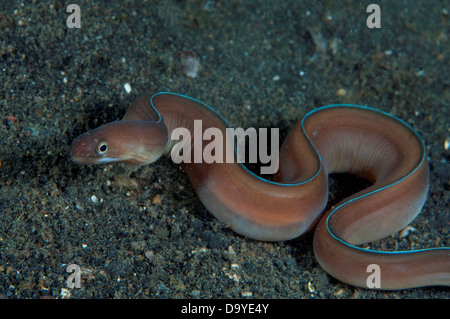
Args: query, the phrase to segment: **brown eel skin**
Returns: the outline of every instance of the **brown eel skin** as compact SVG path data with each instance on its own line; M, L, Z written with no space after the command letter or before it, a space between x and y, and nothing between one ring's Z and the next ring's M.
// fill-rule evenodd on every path
M360 245L386 237L406 227L420 212L427 196L429 173L425 146L420 136L406 123L386 113L368 107L352 105L332 105L313 110L295 125L281 146L277 171L272 181L253 174L239 161L225 162L185 161L181 163L202 203L215 216L239 234L262 241L280 241L292 239L316 226L313 243L316 257L323 269L336 278L346 283L360 287L391 290L425 286L450 286L450 247L434 248L411 251L384 252L361 248ZM227 123L212 109L202 102L180 94L162 92L140 98L131 105L122 120L109 123L85 133L74 140L71 153L72 161L81 164L99 164L119 161L139 165L152 163L163 155L179 154L192 151L205 151L209 142L202 139L199 149L194 150L192 139L174 140L171 134L184 127L196 140L209 128L226 134ZM324 213L328 198L328 175L332 173L347 173L362 177L373 183L369 187L343 200ZM194 132L194 120L202 120L202 132ZM223 139L223 148L231 146Z

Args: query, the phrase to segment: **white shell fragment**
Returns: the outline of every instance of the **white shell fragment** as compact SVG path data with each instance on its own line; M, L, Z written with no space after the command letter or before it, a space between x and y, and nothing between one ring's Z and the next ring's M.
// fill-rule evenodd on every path
M68 289L62 288L61 287L60 296L63 299L69 299L71 295L71 293Z
M130 93L132 90L131 85L129 83L125 83L124 86L124 90L125 88L126 93Z
M181 51L179 54L181 64L183 71L183 72L187 77L194 78L197 76L200 69L200 64L199 60L193 51Z
M406 227L399 232L399 236L400 238L404 238L408 236L413 232L417 230L415 228L411 226L408 226Z

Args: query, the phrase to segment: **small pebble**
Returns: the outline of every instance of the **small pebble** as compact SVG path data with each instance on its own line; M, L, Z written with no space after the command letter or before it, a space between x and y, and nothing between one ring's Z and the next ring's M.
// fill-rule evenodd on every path
M235 261L237 259L237 255L235 251L232 246L229 246L226 252L227 255L230 261Z
M99 201L98 198L94 195L93 194L90 198L92 202L96 204L100 202Z
M157 205L161 205L162 203L161 195L159 194L157 194L157 195L153 197L152 202L152 204Z
M336 96L342 97L346 95L346 90L341 88L342 89L338 89L336 93L338 95Z
M444 142L444 148L446 151L449 150L450 146L450 138L446 138L446 140Z
M148 259L152 259L154 255L154 252L152 251L148 251L144 253L145 257Z

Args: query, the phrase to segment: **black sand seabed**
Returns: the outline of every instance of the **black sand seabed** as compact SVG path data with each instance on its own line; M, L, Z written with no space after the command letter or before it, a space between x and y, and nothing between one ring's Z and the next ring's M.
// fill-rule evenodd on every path
M449 6L441 1L286 1L77 1L81 9L81 29L69 29L66 25L66 3L59 1L2 1L0 5L0 75L1 79L0 124L0 297L9 298L449 298L449 289L439 287L390 292L353 288L325 274L314 258L310 235L283 243L263 243L239 236L209 214L196 197L185 174L167 159L150 166L138 168L126 165L80 166L70 162L69 152L72 139L86 130L121 117L129 104L137 97L148 92L171 91L185 94L204 101L216 109L235 127L280 127L284 133L310 109L328 104L347 103L367 105L392 113L412 125L426 140L431 168L431 187L428 199L421 215L411 225L417 230L404 239L394 236L372 246L381 249L407 249L449 245L449 151L443 147L449 137ZM183 75L178 52L190 49L199 56L202 68L195 79ZM382 9L381 29L368 29L366 8L371 2L378 3ZM68 264L78 264L81 269L81 288L68 289ZM129 83L132 90L127 94L124 83Z

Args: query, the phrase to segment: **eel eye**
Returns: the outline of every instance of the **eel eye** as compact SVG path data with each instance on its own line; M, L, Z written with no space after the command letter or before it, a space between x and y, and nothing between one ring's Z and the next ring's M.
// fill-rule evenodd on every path
M104 141L100 142L97 146L96 151L98 155L102 155L106 153L108 149L108 142Z

